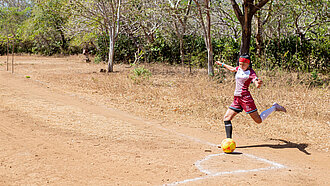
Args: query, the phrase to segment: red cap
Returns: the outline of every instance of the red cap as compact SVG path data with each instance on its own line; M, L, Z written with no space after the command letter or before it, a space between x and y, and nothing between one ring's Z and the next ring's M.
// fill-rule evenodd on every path
M250 60L245 58L240 57L239 60L239 62L248 63L250 63Z

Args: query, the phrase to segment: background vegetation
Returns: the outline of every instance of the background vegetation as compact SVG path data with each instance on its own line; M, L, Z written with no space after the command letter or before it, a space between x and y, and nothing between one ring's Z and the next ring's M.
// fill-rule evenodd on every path
M126 63L153 62L183 65L193 67L206 68L208 55L200 22L204 19L199 17L197 2L203 3L208 1L174 0L160 0L156 2L148 0L119 0L110 2L103 0L27 0L23 1L13 0L5 0L0 3L0 55L4 55L8 52L49 55L61 54L68 55L81 53L84 48L88 50L90 54L95 56L95 62L109 61L109 48L114 43L114 62ZM254 68L272 69L277 68L289 71L302 72L308 72L316 80L323 74L329 74L329 21L328 8L329 2L325 0L292 0L284 1L271 0L254 16L250 51L254 62ZM229 0L215 0L210 3L211 29L211 36L214 60L223 60L230 64L235 64L239 56L241 37L241 28ZM206 14L206 9L202 7L201 11L202 15ZM243 1L237 1L238 5L242 5ZM180 47L180 37L184 43Z

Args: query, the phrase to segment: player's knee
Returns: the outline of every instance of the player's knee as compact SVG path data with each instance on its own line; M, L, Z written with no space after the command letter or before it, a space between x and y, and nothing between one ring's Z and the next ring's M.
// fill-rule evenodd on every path
M232 120L232 116L228 115L225 115L223 119L223 121L228 121Z

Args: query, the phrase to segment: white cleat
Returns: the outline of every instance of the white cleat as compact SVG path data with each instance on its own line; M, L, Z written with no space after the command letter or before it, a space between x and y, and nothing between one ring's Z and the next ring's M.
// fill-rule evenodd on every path
M273 105L274 106L276 111L279 111L286 112L286 109L282 106L275 102Z

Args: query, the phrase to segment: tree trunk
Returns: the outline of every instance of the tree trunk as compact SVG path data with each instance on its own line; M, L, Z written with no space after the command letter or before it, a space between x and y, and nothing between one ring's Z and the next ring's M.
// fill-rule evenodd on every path
M280 46L281 36L281 16L280 19L278 21L278 34L277 49L278 49L277 52L278 53L277 56L281 56L281 50ZM280 57L277 57L277 61L276 59L278 65L281 66L280 63L281 65L280 60L281 60Z
M246 21L243 27L244 28L242 32L242 38L240 50L240 55L245 54L249 54L250 49L251 33L251 19L249 20L247 20L247 23Z
M14 49L15 45L15 41L13 37L12 50L12 73L14 73L14 51L15 47Z
M67 43L65 37L65 36L62 30L60 30L60 34L62 42L61 45L61 52L63 55L66 51L67 47L66 48Z
M243 4L244 16L244 21L242 27L243 28L242 33L242 39L240 51L240 55L245 54L249 54L250 48L251 32L252 20L253 14L251 15L250 5L249 2L245 2L245 4Z
M200 20L204 35L204 39L208 54L208 75L212 76L214 75L213 60L213 52L211 38L211 25L210 8L210 0L204 0L204 3L206 11L206 20L207 22L205 26L203 19L202 10L202 9L199 3L199 1L195 0L194 1L198 7L198 11Z
M213 60L213 53L212 46L210 46L210 48L208 50L208 75L212 76L214 75Z
M184 67L184 55L183 40L183 34L181 34L178 26L176 22L174 24L176 31L177 36L179 40L180 48L180 55L182 67Z
M183 39L182 34L179 39L180 41L180 51L181 59L182 67L184 67L184 62L185 58L184 53L183 43Z
M9 38L7 34L7 60L6 69L8 72L9 68Z
M242 38L240 50L240 54L245 54L249 53L250 49L251 31L251 23L253 15L265 5L269 0L261 0L256 4L254 4L254 0L243 0L243 13L241 10L235 0L231 0L231 3L233 7L235 14L239 21L242 27Z
M212 76L214 75L213 60L213 52L211 36L211 25L210 8L210 0L205 0L205 4L207 9L207 38L205 38L209 41L207 42L208 58L208 75Z
M110 43L108 44L110 45L109 48L109 54L108 69L108 73L113 72L114 55L114 42L115 44L114 38L115 40L114 35L114 29L112 28L110 33L109 36Z
M258 13L257 11L256 18L256 42L257 54L259 57L260 59L262 52L263 43L262 32L263 32L262 28L261 15L261 11L259 11Z
M118 3L117 9L116 11L116 15L114 12L113 16L116 16L116 20L114 19L112 19L112 22L108 25L110 25L109 42L109 54L108 69L108 73L114 72L113 71L114 59L114 55L115 53L114 48L117 36L118 32L119 34L120 22L120 14L121 4L121 0L119 0ZM115 11L112 6L113 11L115 12Z

